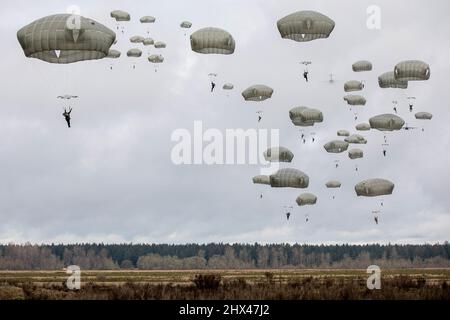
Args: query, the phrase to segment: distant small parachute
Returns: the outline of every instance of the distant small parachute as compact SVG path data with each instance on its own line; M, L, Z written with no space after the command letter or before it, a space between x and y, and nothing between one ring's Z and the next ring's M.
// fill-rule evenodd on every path
M378 77L378 83L380 88L390 88L407 89L408 87L408 82L404 80L399 80L395 79L393 70L392 72L388 72L384 73Z
M341 187L341 183L340 181L332 180L326 183L326 185L327 188L339 188Z
M426 63L422 61L414 60L407 60L409 61L404 61L397 64L394 69L394 75L395 79L399 80L408 81L428 80L430 77L430 66Z
M324 145L325 150L329 153L341 153L347 150L349 146L349 145L347 142L339 140L335 140L330 142L329 142Z
M344 136L346 137L350 135L350 132L346 130L338 130L337 132L337 136Z
M405 123L405 121L400 117L396 115L392 114L382 114L373 117L369 119L369 122L372 129L377 129L381 131L391 131L398 130L402 129L402 128Z
M366 123L360 123L355 126L356 130L361 131L367 131L371 129L371 128L370 124Z
M133 43L143 43L145 39L144 37L140 36L134 36L130 38L130 42Z
M225 83L223 86L223 90L232 90L234 89L234 85L230 83Z
M192 27L192 23L188 21L184 21L182 22L181 22L180 26L181 28L185 28L187 29Z
M306 174L299 170L288 168L278 170L275 174L270 175L270 181L271 187L278 188L307 188L309 184L309 178Z
M311 108L307 107L301 106L300 107L296 107L290 110L289 112L289 116L293 123L297 126L311 126L315 124L313 123L319 123L323 121L323 115L321 111L316 109Z
M164 57L161 55L150 55L148 58L149 62L154 63L162 63L164 61Z
M154 45L154 39L150 38L145 38L143 41L143 45L146 46Z
M235 41L230 33L224 30L217 28L208 27L196 31L191 35L190 39L191 45L191 49L195 52L203 54L224 54L226 55L233 54L235 50Z
M356 134L354 134L344 139L347 143L354 144L366 144L367 142L367 141L363 136Z
M154 47L159 49L164 48L166 48L166 44L165 43L161 41L158 41L154 43Z
M267 99L271 98L274 91L273 89L267 86L263 85L253 85L242 92L242 96L244 97L245 101L257 101L255 102L263 101Z
M147 24L147 34L150 34L150 28L149 24L153 24L156 20L156 18L152 16L144 16L140 18L140 22L143 24Z
M353 159L363 158L364 155L363 150L356 148L349 150L348 155L350 159L355 160Z
M110 16L116 20L117 22L126 21L130 21L131 19L130 14L124 11L120 10L115 10L110 13Z
M317 201L317 197L314 195L310 193L303 193L297 197L296 201L299 207L300 206L311 205L315 205Z
M323 38L328 38L332 32L335 26L335 22L328 17L318 12L312 11L299 11L288 15L278 20L277 25L280 34L283 39L290 39L299 42L305 42Z
M415 114L415 118L421 120L431 120L433 116L431 113L425 112L419 112Z
M260 175L253 177L253 183L255 184L259 184L270 185L270 177L265 175Z
M291 162L294 157L294 154L287 148L283 147L279 146L281 147L276 147L270 148L263 153L264 157L266 161L273 162Z
M111 49L110 48L108 55L105 57L108 58L115 59L120 58L121 54L121 52L117 50Z
M355 72L360 72L371 71L372 69L372 63L368 61L364 60L360 60L362 61L355 62L352 66L352 70Z
M154 23L156 20L156 18L152 16L144 16L140 18L140 22L143 23Z
M133 49L128 50L127 55L129 57L137 58L142 56L142 52L141 50L137 48L133 48Z
M351 80L353 81L349 81L344 84L344 91L347 92L358 91L363 90L364 86L364 85L361 81Z
M382 179L370 179L361 182L356 185L355 189L357 196L373 197L377 196L388 195L392 194L395 185L388 180Z
M17 37L26 57L39 59L46 62L58 64L67 64L81 61L101 59L107 56L112 45L116 38L116 34L111 30L95 21L78 15L80 23L72 23L74 15L68 14L56 14L39 19L20 29L17 33Z
M349 105L356 106L360 105L364 106L366 104L366 100L363 96L359 95L348 95L343 98L347 103Z

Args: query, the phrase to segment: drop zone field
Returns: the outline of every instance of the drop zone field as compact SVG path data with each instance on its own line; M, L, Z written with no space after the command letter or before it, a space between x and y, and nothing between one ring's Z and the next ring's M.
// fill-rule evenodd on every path
M368 275L365 270L353 269L273 269L269 270L191 270L183 271L153 270L149 271L135 270L119 270L99 271L87 270L81 272L81 290L67 290L66 281L69 276L64 270L58 271L0 271L0 299L173 299L445 299L450 300L450 269L399 269L381 270L381 290L369 290L366 285Z

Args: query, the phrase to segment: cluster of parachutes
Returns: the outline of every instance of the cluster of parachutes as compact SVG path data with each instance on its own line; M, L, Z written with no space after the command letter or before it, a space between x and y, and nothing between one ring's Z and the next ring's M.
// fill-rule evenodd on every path
M393 71L389 71L382 74L378 77L378 83L380 88L387 89L389 88L394 89L407 89L409 81L424 81L429 79L431 74L430 70L430 66L426 63L422 61L418 60L407 60L397 63L394 68ZM415 118L421 120L430 120L432 117L431 113L425 112L418 112L415 114Z
M253 177L253 184L269 185L273 188L299 188L301 189L308 188L310 179L306 173L294 168L283 168L270 175L260 175ZM376 178L362 181L355 185L355 191L357 196L373 197L393 194L394 184L388 180ZM285 147L272 147L264 152L265 161L276 162L284 162L288 163L292 162L294 155L292 151ZM303 193L296 199L298 206L311 205L316 204L317 200L316 196L310 193ZM328 188L340 188L342 184L336 180L331 180L324 185ZM334 146L332 142L328 144L330 152L336 148L340 150L340 146ZM348 146L348 143L342 142L345 150ZM354 149L355 157L359 151Z
M163 49L167 46L165 42L161 41L156 41L148 35L150 32L148 29L147 36L133 36L129 39L131 43L136 44L140 44L146 47L152 46L156 49ZM116 10L111 12L111 17L115 19L118 23L125 21L127 22L131 20L131 15L124 11ZM157 72L157 68L156 65L164 62L164 56L161 54L150 54L149 52L147 59L150 63L155 64L155 72ZM128 50L127 53L127 57L134 58L139 58L143 55L142 49L136 47ZM156 22L156 18L152 16L144 16L139 19L140 23L145 25L152 24ZM120 57L120 52L111 48L108 58L116 59ZM188 28L192 25L189 21L184 21L179 25L183 28ZM132 66L135 68L135 65Z
M117 43L115 32L98 22L88 18L66 14L56 14L36 20L18 31L17 37L26 57L39 59L49 63L64 64L107 58L116 59L121 58L121 52L111 47ZM305 42L328 38L335 28L335 21L316 11L297 11L278 20L277 25L281 38L301 42ZM217 27L205 27L190 34L190 47L193 52L205 55L213 54L230 55L236 51L236 42L232 35L227 31ZM379 88L407 89L409 81L429 80L430 76L430 66L424 62L416 60L409 60L398 63L393 70L382 74L378 78ZM274 188L309 188L309 176L300 170L292 168L283 168L269 176L255 176L252 181L257 184L269 185ZM359 134L351 134L346 130L339 130L336 135L344 140L335 139L323 145L326 152L336 154L348 151L348 157L352 160L363 158L365 152L357 147L348 150L350 144L366 144L367 140ZM373 129L381 131L396 131L404 128L405 122L401 117L393 114L380 114L370 118L367 123L360 123L355 126L357 131L367 131ZM376 178L362 181L353 187L357 196L374 197L392 194L395 184L388 180ZM324 121L323 113L317 109L299 105L289 110L289 117L294 126L311 127ZM365 88L364 82L359 80L350 80L343 85L346 94L343 98L350 108L367 104L365 97L357 93ZM255 84L242 91L243 100L250 102L262 102L271 98L274 92L271 87L263 84ZM291 163L295 154L287 148L279 146L264 151L265 161ZM165 42L157 41L148 36L133 36L128 40L133 44L139 44L145 47L153 46L156 50L166 48ZM131 21L131 15L125 11L115 10L110 14L117 24L117 30L124 30L122 23ZM296 200L298 206L313 205L317 203L317 197L311 193L301 193ZM362 60L354 63L351 69L356 73L372 71L373 67L370 61ZM143 53L141 48L135 47L126 51L129 58L140 58ZM160 54L150 54L147 59L154 64L161 64L165 58ZM142 16L139 21L145 26L156 22L156 18L151 16ZM341 181L331 180L324 185L328 188L333 189L341 188ZM419 112L415 114L416 119L428 120L433 116L427 112ZM179 27L186 30L192 27L191 21L182 21ZM233 90L235 86L231 83L225 83L222 90ZM61 99L70 99L61 95Z
M380 88L393 88L404 89L408 88L408 81L419 81L428 80L430 77L430 66L426 63L422 61L416 60L409 60L407 61L403 61L394 66L394 70L384 73L378 77L378 81Z
M56 14L39 19L20 29L17 34L18 40L26 56L32 58L36 58L51 63L66 64L90 60L96 60L105 58L116 59L121 58L121 51L111 48L117 41L115 32L96 21L81 16L69 14ZM155 49L161 49L166 47L165 43L161 41L156 41L147 36L133 36L129 39L132 44L141 44L144 46L154 46ZM119 23L132 21L129 13L121 10L114 10L109 15L118 23L117 30L120 29ZM140 48L130 48L127 52L127 56L131 58L137 58L141 57L143 53ZM160 54L153 54L148 56L148 61L157 64L164 62L164 57ZM140 23L145 24L155 23L156 18L151 16L145 16L140 18ZM187 29L191 27L192 23L188 21L183 21L180 25L181 28Z
M287 16L279 20L277 25L282 38L289 39L300 42L310 41L329 37L334 28L334 21L319 13L310 11L300 11ZM394 71L381 75L378 79L381 88L407 88L408 81L427 80L430 76L430 68L425 62L415 61L402 61L394 67ZM269 185L274 188L309 188L309 178L307 174L294 168L284 168L268 176L257 176L253 178L253 183ZM346 130L339 130L336 135L344 140L331 140L324 145L325 152L337 154L347 151L349 160L363 159L364 153L361 148L349 148L350 144L366 144L367 140L361 134L351 134ZM384 132L406 129L404 120L399 116L392 114L379 114L370 118L368 122L359 123L354 127L358 131L366 131L374 129ZM356 195L366 197L378 197L392 194L395 184L387 179L375 178L361 181L354 186ZM303 106L293 108L289 112L289 116L294 126L310 127L325 120L320 110ZM358 106L365 106L367 102L364 96L354 93L364 89L365 85L362 80L351 80L344 83L345 96L344 100L350 108ZM272 96L273 89L258 84L242 92L246 101L262 101ZM264 154L266 161L291 162L295 153L282 146L268 149ZM297 206L314 205L318 202L317 196L311 193L301 193L296 200ZM355 73L368 72L374 70L371 61L362 60L354 63L351 68ZM324 185L328 188L333 189L341 188L342 182L335 180L331 180ZM415 114L416 119L431 119L432 115L427 112L419 112ZM336 160L336 167L340 161Z

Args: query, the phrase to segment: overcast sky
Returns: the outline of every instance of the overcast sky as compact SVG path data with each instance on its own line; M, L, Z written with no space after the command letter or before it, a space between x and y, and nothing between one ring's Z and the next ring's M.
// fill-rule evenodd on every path
M158 243L215 242L361 243L372 242L424 243L450 240L450 134L447 127L450 120L448 84L450 44L450 1L360 1L217 0L173 1L17 1L4 2L0 15L1 60L0 155L0 242L154 242ZM280 130L280 144L294 151L295 159L289 166L305 171L311 179L309 189L272 189L268 186L254 185L251 179L261 171L259 165L174 165L170 157L172 148L171 133L180 127L192 131L195 120L202 120L204 128L235 129L267 128ZM16 37L17 30L36 19L55 13L63 13L73 4L80 7L82 15L98 21L116 31L116 22L108 16L113 9L129 11L133 20L125 25L125 36L118 32L118 44L114 47L124 54L119 60L103 60L64 65L54 65L25 57ZM369 143L361 147L365 153L364 159L353 161L344 153L336 156L325 152L322 145L336 138L336 130L346 129L356 134L355 125L381 113L392 113L392 100L398 100L399 115L410 125L426 129L389 133L388 157L382 156L383 133L377 131L363 132ZM332 18L337 24L330 38L303 43L281 39L275 23L279 19L298 10L316 10ZM396 63L410 59L424 60L431 65L431 78L424 82L410 82L408 90L379 89L377 75L392 70ZM190 50L189 33L207 26L223 28L232 34L236 42L236 52L231 56L197 54ZM128 41L130 36L147 34L147 28L138 21L143 15L154 15L157 22L149 27L151 38L167 42L167 49L145 49L134 70L125 51L136 46ZM288 110L301 105L322 109L324 122L303 132L309 137L306 145L301 143L299 128L290 123ZM362 180L380 177L395 182L394 194L380 198L357 198L353 186ZM345 104L343 85L346 80L365 80L366 106L358 108L358 120ZM245 102L240 93L252 84L265 84L275 89L272 99L259 103ZM55 98L62 94L80 95L80 99L73 103L73 127L68 129L62 115L63 103ZM381 30L368 30L366 9L371 3L381 7ZM414 111L427 111L435 115L431 121L419 122L408 109L406 96L415 96ZM294 199L304 191L318 195L317 206L298 207ZM353 73L351 63L362 59L370 60L374 67L372 72ZM148 53L161 53L166 58L156 74L146 59ZM301 76L303 68L298 61L311 60L310 83L305 84ZM341 180L342 188L334 191L325 188L325 183L332 179ZM216 91L211 95L208 75L212 72L218 74ZM228 96L221 88L224 82L232 82L236 88ZM186 35L179 25L184 19L194 24ZM293 206L291 221L286 221L283 206ZM381 208L380 225L375 225L372 212ZM264 110L264 119L257 124L257 110ZM337 80L334 84L326 83L331 72ZM311 144L309 136L313 131L317 141ZM337 170L333 160L341 160Z

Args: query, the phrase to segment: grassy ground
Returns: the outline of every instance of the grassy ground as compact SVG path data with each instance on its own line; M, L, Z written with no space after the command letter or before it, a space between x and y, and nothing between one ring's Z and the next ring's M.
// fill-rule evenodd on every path
M164 271L123 270L115 271L81 271L81 290L75 292L66 289L65 285L68 275L63 271L20 271L0 272L0 299L450 299L450 269L416 269L382 270L382 289L373 291L366 289L366 282L368 275L365 270L339 269L287 269L275 270L210 270Z

